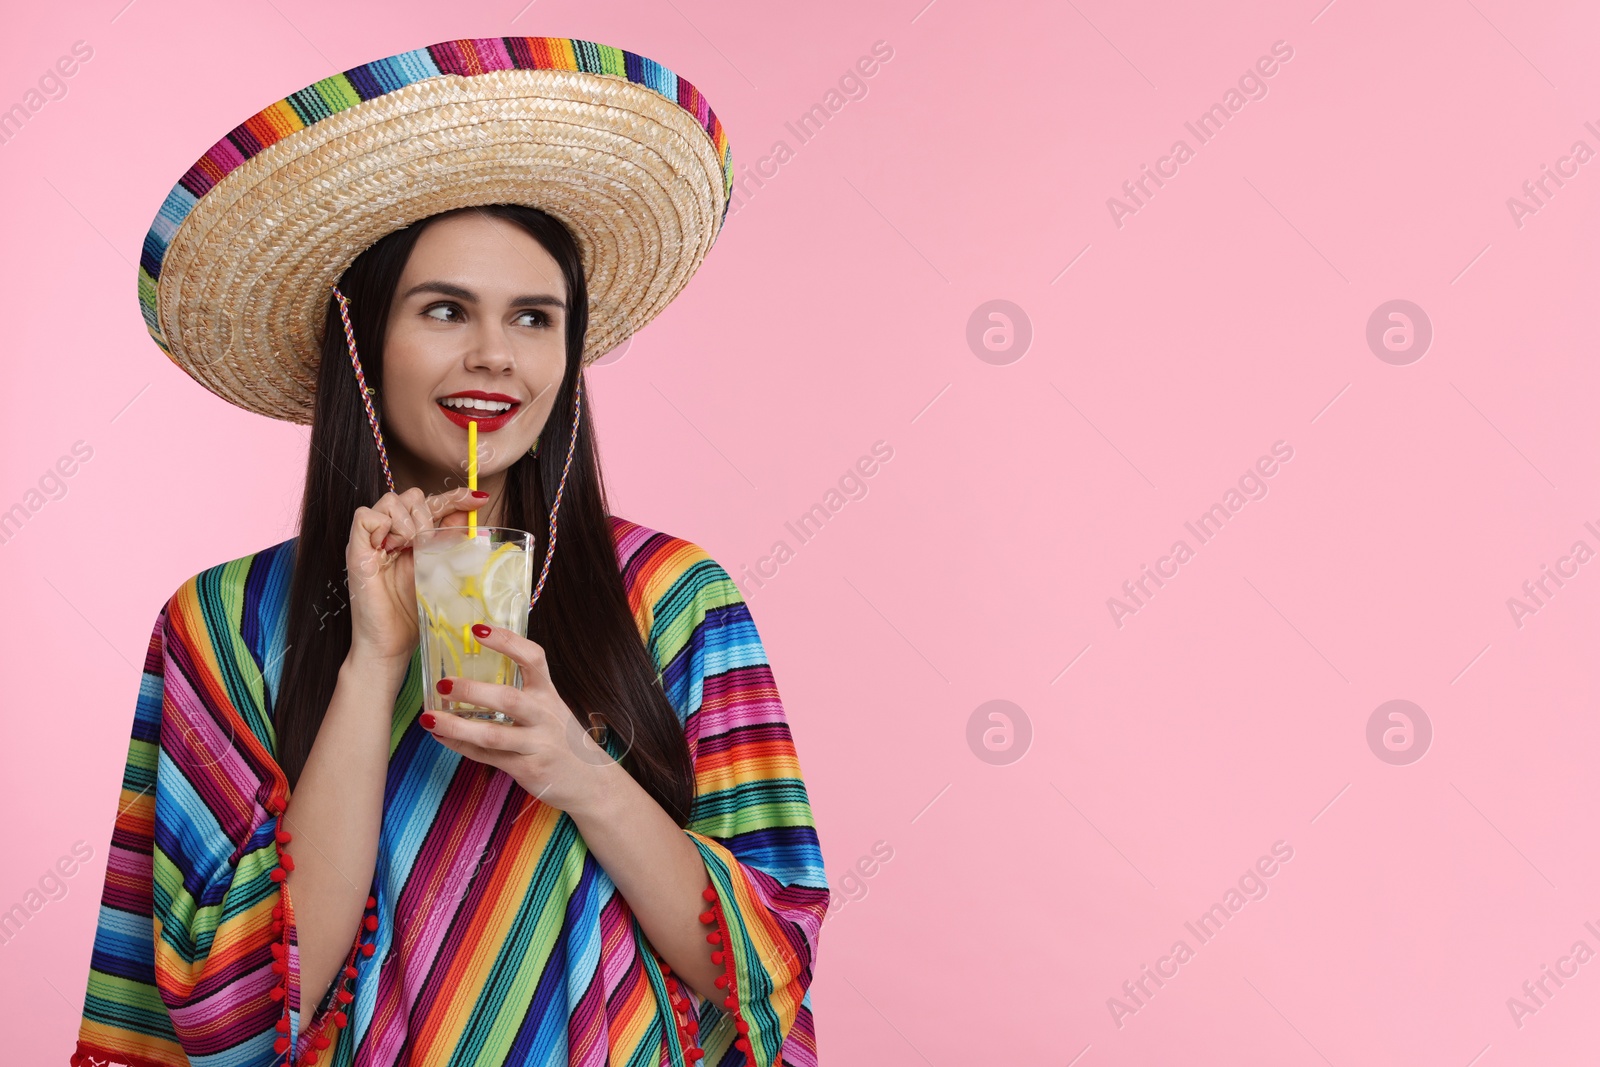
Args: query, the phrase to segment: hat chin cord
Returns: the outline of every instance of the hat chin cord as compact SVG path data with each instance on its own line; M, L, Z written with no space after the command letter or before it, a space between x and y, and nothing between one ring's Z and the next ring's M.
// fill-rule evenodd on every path
M371 399L374 392L367 386L363 370L358 357L347 297L334 284L332 291L339 304L340 314L354 372L375 442L389 493L396 491L377 415ZM556 544L559 506L573 459L581 412L583 378L580 369L574 392L572 429L556 495L549 514L547 549L538 580L533 590L530 608L536 604L546 583ZM538 441L537 437L529 455L537 454Z

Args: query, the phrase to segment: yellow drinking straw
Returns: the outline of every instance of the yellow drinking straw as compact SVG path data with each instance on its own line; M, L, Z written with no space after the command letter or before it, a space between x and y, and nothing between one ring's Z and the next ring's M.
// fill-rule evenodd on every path
M467 467L468 489L477 490L477 431L476 420L469 420L468 428L468 460ZM464 624L462 631L464 650L469 653L480 652L480 647L472 635L469 624ZM469 539L476 539L476 507L468 513L468 523Z
M468 431L468 448L469 452L467 473L469 490L476 490L478 486L477 443L477 432L476 419L469 420ZM469 512L469 538L476 538L476 507Z

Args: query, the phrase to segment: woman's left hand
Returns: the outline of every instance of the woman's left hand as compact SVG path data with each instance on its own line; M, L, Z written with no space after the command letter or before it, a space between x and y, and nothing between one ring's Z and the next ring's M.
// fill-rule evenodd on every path
M473 635L485 648L503 653L521 666L522 688L457 677L442 678L438 686L450 699L501 712L513 720L511 725L460 717L448 712L423 712L420 722L440 743L466 757L504 771L536 798L567 813L595 806L612 780L606 772L618 769L616 762L584 729L553 686L543 647L512 630L480 624L473 626Z

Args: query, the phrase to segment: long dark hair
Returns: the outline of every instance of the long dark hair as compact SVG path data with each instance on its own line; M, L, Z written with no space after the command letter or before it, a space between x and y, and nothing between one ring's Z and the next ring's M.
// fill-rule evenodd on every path
M558 540L546 584L531 615L527 636L544 647L553 683L584 728L605 727L605 747L680 826L686 825L694 793L692 766L683 733L631 613L619 567L595 444L592 399L585 387L581 422L558 517ZM344 553L354 510L375 503L388 489L355 377L337 305L329 294L288 615L288 644L274 714L279 762L292 788L303 769L352 641ZM531 206L499 204L440 213L388 234L360 254L340 278L367 383L380 405L383 394L383 343L394 291L420 234L430 223L463 210L477 210L524 228L561 265L568 291L565 374L539 440L538 456L523 455L508 470L502 524L535 533L535 566L542 565L548 538L548 512L566 459L588 315L587 288L579 249L565 225Z

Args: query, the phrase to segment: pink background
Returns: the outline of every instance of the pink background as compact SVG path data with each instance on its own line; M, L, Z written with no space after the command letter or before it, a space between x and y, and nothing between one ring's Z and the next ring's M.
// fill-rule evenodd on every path
M824 927L814 996L824 1061L833 1064L1553 1064L1595 1054L1600 960L1591 959L1518 1019L1507 1003L1581 941L1600 953L1594 750L1600 563L1590 560L1519 624L1506 602L1580 541L1600 550L1594 320L1600 160L1590 160L1519 224L1506 202L1600 125L1595 15L1578 2L1117 4L820 3L775 10L725 1L351 4L101 0L22 8L0 38L0 107L16 102L79 39L94 55L0 152L8 327L0 509L14 504L80 439L94 454L0 551L8 715L0 757L0 910L15 904L79 840L94 857L0 952L8 1063L64 1063L78 1024L101 877L144 643L163 600L194 572L291 536L305 448L302 431L231 409L171 366L144 333L133 267L155 209L185 166L242 117L331 72L440 39L513 33L591 38L652 56L702 87L729 130L741 179L781 138L794 154L742 203L684 296L590 380L618 513L701 544L739 578L783 538L796 552L762 587L744 582L792 722L839 908ZM1395 366L1367 346L1368 317L1396 298L1421 306L1434 332L1423 358ZM1433 732L1422 759L1390 764L1366 740L1373 710L1398 698L1421 707ZM880 440L894 455L807 545L785 530ZM1207 545L1184 529L1281 440L1294 452ZM1185 129L1280 40L1294 51L1209 144ZM969 318L988 300L1012 301L1031 323L1031 346L980 359L967 340ZM807 144L788 128L880 40L894 53ZM1186 929L1278 843L1293 854L1207 944ZM1196 152L1119 228L1106 203L1181 137ZM1183 538L1195 554L1119 628L1106 602ZM1012 702L1010 748L968 742L973 715L992 700ZM1122 991L1182 938L1194 955L1137 1003Z

